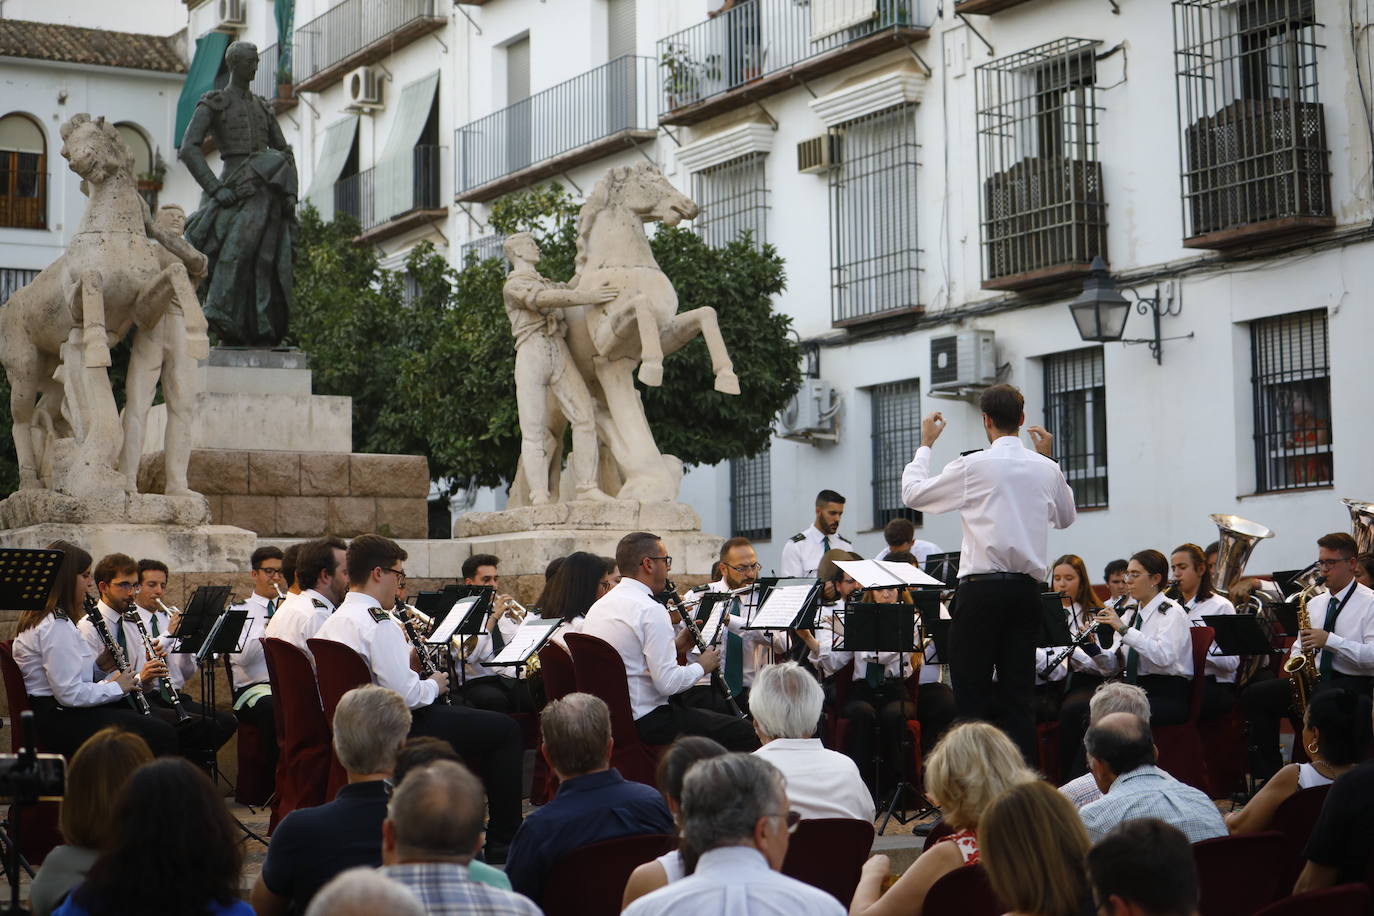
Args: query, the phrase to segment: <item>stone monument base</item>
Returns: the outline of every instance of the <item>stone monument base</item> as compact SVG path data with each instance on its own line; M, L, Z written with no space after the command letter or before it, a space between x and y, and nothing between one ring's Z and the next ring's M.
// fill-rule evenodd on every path
M109 523L103 524L46 522L0 531L0 547L41 548L58 539L63 539L82 546L96 559L116 551L138 558L155 558L164 561L175 572L218 573L240 573L247 568L258 540L253 532L231 526L215 525L189 526Z

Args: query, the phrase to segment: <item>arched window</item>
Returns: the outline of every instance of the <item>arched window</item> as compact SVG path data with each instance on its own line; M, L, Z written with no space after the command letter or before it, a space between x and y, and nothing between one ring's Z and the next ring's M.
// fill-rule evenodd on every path
M45 138L41 127L27 116L15 113L0 117L0 227L35 229L46 229L47 158Z
M133 173L136 179L139 192L144 198L152 212L157 210L157 196L162 184L162 176L159 172L160 157L155 158L153 151L144 133L135 125L125 122L115 124L119 137L132 152L134 160Z

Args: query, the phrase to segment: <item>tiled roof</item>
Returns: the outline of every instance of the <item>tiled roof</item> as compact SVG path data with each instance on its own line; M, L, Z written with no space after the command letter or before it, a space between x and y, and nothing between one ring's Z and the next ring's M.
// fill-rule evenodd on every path
M0 19L0 56L35 59L177 73L184 73L188 67L175 38L12 19Z

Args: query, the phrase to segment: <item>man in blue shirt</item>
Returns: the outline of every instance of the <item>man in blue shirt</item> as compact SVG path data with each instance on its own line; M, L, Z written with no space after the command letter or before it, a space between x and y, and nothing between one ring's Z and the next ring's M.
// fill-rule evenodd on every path
M544 756L561 782L555 798L528 816L515 834L505 868L514 890L540 902L544 881L558 860L572 851L595 843L627 836L675 833L674 822L660 794L649 786L625 780L610 764L612 743L609 709L601 699L585 693L571 693L545 707L540 716Z

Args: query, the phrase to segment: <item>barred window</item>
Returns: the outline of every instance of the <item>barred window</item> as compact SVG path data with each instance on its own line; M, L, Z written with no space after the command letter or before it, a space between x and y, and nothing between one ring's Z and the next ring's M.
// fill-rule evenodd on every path
M755 247L761 247L766 241L766 220L768 208L768 193L765 181L765 153L754 153L696 172L693 177L694 199L702 210L694 222L698 232L708 245L720 247L735 241L743 231L750 230Z
M875 528L882 528L895 518L908 518L919 526L922 522L922 513L908 508L903 503L901 493L901 475L920 443L920 383L919 378L875 386L870 390L872 417L872 491Z
M730 460L730 526L733 537L746 537L753 541L766 541L771 539L771 449L766 449L757 455L743 459Z
M1108 481L1106 405L1102 348L1094 347L1050 355L1044 361L1045 425L1054 437L1056 456L1074 494L1078 509L1108 506Z
M39 271L14 268L0 268L0 304L6 302L14 292L32 282L37 275Z
M1322 309L1255 321L1251 326L1257 490L1263 492L1329 485L1333 482L1333 464L1327 315Z
M465 266L470 256L479 261L483 261L492 258L503 259L504 255L502 250L505 239L504 235L494 233L473 239L461 244L459 254L459 262L461 266Z
M902 105L850 121L830 130L839 165L830 172L831 194L832 321L837 326L918 310L918 283L916 203L917 146L915 131L915 105Z

